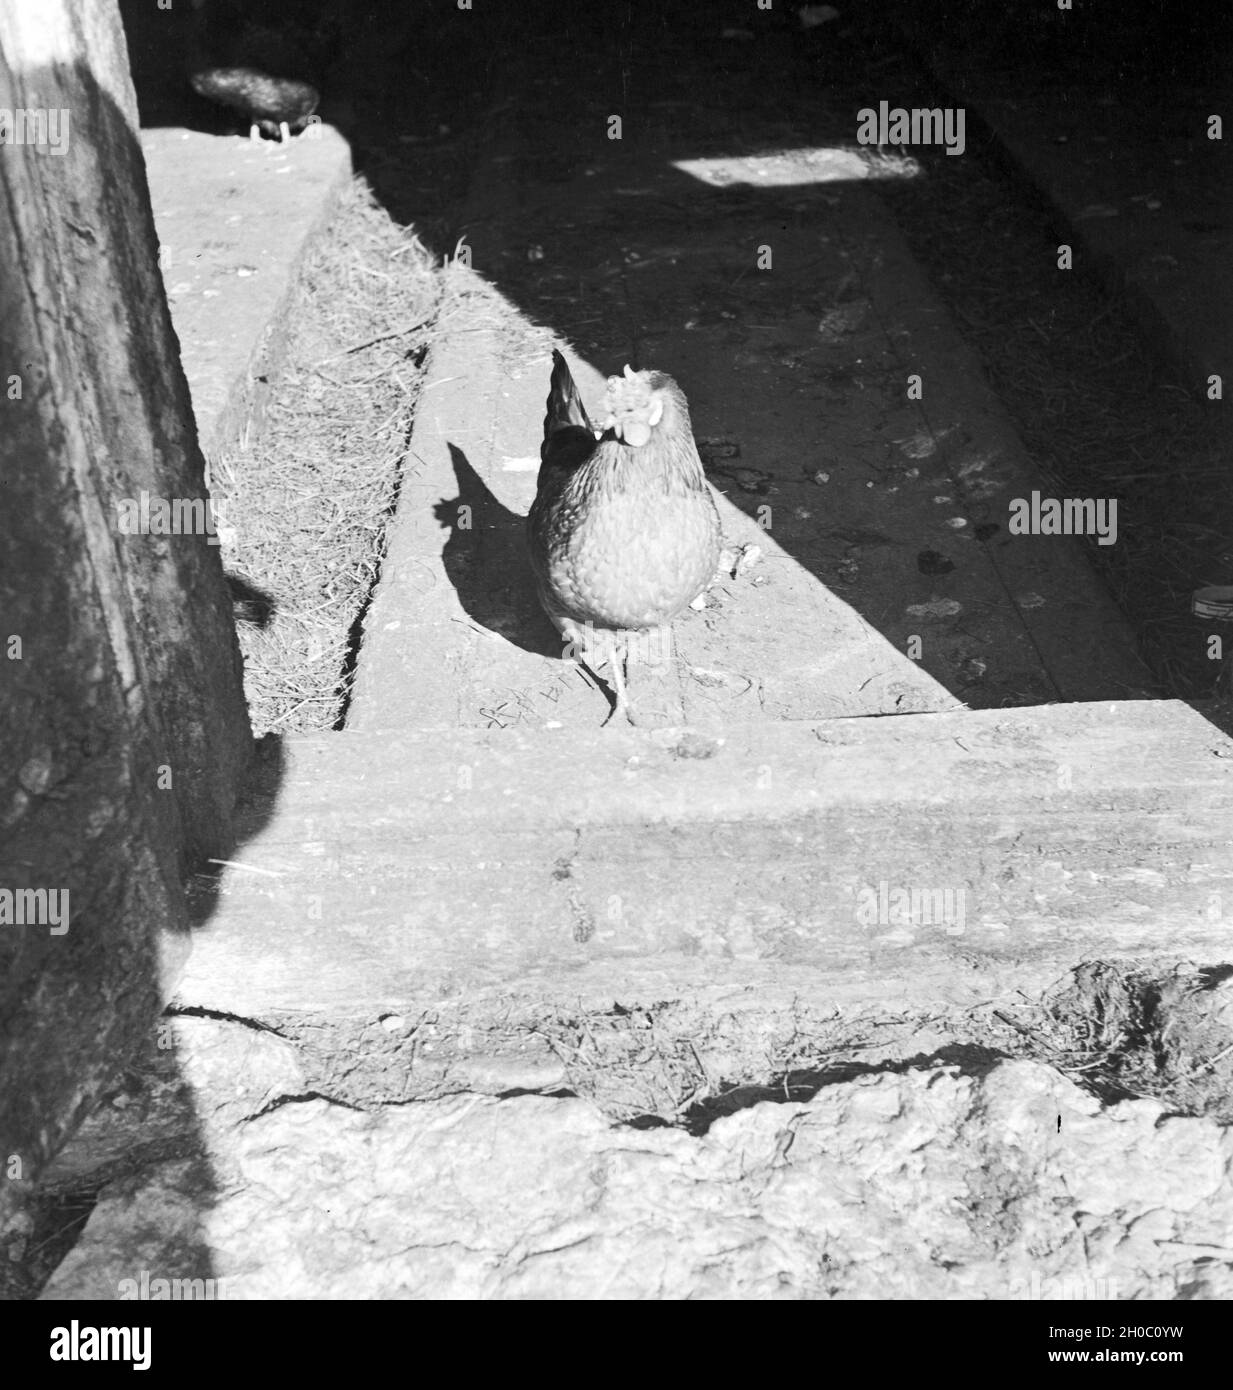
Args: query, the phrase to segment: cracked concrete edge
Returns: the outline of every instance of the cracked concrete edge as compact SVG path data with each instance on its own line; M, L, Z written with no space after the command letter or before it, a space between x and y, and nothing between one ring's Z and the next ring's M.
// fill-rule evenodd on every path
M802 1081L854 1059L867 1071L895 1070L969 1048L1014 1055L1032 1041L1049 1059L1055 1003L1080 987L1083 974L1015 963L997 977L954 983L947 994L923 1001L904 989L903 974L892 972L882 1001L860 1008L815 988L811 978L760 990L747 985L690 992L666 1002L617 994L585 1004L581 998L540 1003L497 995L393 1014L373 1005L339 1020L280 1014L257 1019L202 1010L172 1011L160 1031L168 1035L132 1068L130 1086L95 1114L49 1172L44 1191L55 1200L135 1177L162 1164L211 1153L209 1137L308 1099L367 1113L454 1097L507 1099L529 1093L547 1096L570 1090L618 1122L643 1114L679 1122L699 1090L710 1101L733 1087L771 1099L793 1073ZM1198 961L1175 952L1115 961L1109 968L1114 982L1129 972L1161 980L1179 972L1193 981Z

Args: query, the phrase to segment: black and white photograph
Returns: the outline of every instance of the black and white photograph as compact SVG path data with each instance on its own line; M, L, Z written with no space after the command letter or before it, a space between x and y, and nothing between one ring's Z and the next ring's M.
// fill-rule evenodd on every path
M279 1351L234 1349L255 1303L312 1372L317 1302L843 1302L851 1339L910 1358L932 1325L951 1348L990 1311L1007 1320L1001 1353L1029 1364L1198 1362L1198 1306L1233 1300L1233 9L1194 0L0 0L0 1295L3 1333L42 1375L68 1361L129 1369L292 1368Z

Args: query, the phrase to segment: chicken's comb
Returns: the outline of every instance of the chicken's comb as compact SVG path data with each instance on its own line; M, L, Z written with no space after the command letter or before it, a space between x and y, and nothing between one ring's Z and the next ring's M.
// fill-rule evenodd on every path
M607 379L606 403L610 410L632 410L645 405L651 399L651 386L645 373L634 372L630 366L626 364L623 376L612 376Z

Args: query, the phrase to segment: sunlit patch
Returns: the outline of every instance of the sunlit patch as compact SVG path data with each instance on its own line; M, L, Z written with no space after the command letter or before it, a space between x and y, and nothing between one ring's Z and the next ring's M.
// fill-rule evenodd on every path
M921 164L913 157L888 148L876 147L865 147L864 156L867 162L867 178L880 180L901 179L909 179L923 176L924 170Z
M897 153L893 156L880 154L873 149L861 150L836 146L807 148L761 153L674 161L674 167L714 187L742 186L781 187L887 178L913 178L922 172L918 161Z

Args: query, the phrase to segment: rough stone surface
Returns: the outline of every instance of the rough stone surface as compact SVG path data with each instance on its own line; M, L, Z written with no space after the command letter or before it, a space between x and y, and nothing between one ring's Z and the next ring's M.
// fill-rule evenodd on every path
M242 1299L437 1298L788 1298L1224 1298L1233 1288L1233 1133L1211 1121L1171 1117L1150 1100L1103 1106L1045 1065L1009 1061L979 1075L949 1067L867 1076L821 1089L808 1103L760 1103L717 1121L702 1135L614 1126L591 1104L574 1098L464 1096L366 1113L318 1099L293 1099L247 1118L223 1105L202 1116L211 1170L208 1198L194 1163L184 1159L106 1189L79 1243L44 1291L44 1299L115 1298L124 1279L207 1277L224 1280L223 1296ZM217 1060L209 1084L223 1081Z

